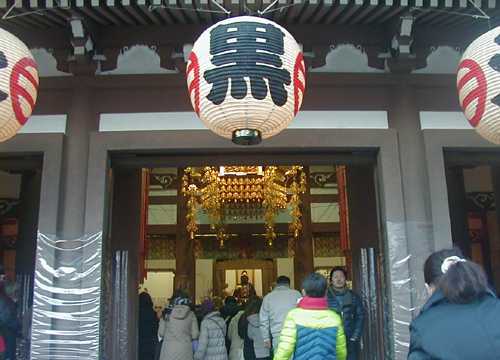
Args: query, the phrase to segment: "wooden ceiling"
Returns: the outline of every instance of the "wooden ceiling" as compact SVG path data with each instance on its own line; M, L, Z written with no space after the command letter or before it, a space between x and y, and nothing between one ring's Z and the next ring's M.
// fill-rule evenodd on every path
M498 25L500 12L494 0L485 1L449 0L331 0L263 0L105 0L18 0L15 5L13 0L0 0L0 14L5 15L9 8L15 6L3 21L2 27L14 30L23 28L40 29L68 27L68 19L74 17L87 19L102 27L146 26L151 25L209 25L230 16L245 15L255 15L271 19L280 24L307 25L356 25L377 26L396 22L402 16L413 16L417 26L449 28L458 27L464 28L477 26L478 22L488 23L488 19L482 17L489 16L492 28Z
M434 48L444 45L463 50L477 37L500 24L500 7L495 0L283 0L42 0L0 0L1 27L15 34L31 48L36 47L50 49L58 60L58 66L77 75L78 70L71 70L65 62L71 54L75 55L90 44L91 48L86 59L75 59L81 68L81 62L98 61L100 53L106 59L116 59L117 53L128 47L139 44L154 47L165 62L182 57L184 45L193 43L205 28L216 22L229 17L240 15L250 15L261 16L275 21L288 29L314 61L325 57L332 47L342 44L351 44L365 51L371 59L370 66L381 68L380 54L389 53L393 47L393 56L398 56L399 51L393 44L396 37L400 44L412 46L412 56L423 59ZM408 19L410 35L402 36L402 19ZM93 73L95 65L90 69L82 69L80 73ZM114 68L113 60L110 65L100 65L110 69ZM78 34L78 28L83 28L83 34ZM312 66L322 66L321 62Z

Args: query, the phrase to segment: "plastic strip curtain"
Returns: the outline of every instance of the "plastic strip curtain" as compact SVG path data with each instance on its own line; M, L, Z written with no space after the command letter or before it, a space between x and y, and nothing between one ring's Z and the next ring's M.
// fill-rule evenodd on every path
M423 272L423 266L427 258L433 251L438 250L443 246L449 248L453 247L450 240L449 244L444 239L452 239L449 233L450 223L428 222L406 222L404 223L386 223L387 239L388 271L386 283L389 287L385 293L388 298L384 301L385 313L388 317L386 323L392 322L391 328L386 328L386 338L394 342L388 345L392 350L387 358L406 359L409 345L409 324L414 317L418 316L421 308L429 298L425 286ZM435 248L440 244L440 248Z
M39 233L37 247L37 259L34 283L31 360L46 360L98 359L99 349L99 330L102 232L74 240L64 240L51 236Z

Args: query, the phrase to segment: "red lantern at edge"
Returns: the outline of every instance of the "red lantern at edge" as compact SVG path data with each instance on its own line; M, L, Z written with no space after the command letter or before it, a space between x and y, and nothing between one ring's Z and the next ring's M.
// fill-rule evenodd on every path
M464 113L469 122L482 137L496 144L500 144L500 26L489 31L473 41L463 54L458 70L457 79L457 85L460 103Z
M5 30L0 28L0 141L4 141L15 135L27 121L32 112L36 102L39 82L37 67L32 54L24 43L15 36Z

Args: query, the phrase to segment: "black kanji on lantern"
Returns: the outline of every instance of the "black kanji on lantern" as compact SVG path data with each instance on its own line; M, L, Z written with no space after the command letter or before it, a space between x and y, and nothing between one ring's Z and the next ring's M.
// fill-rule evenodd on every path
M8 65L8 61L5 55L1 50L0 53L0 69L6 68ZM8 94L0 90L0 102L4 101L8 96Z
M492 69L498 72L500 72L500 54L495 54L490 60L488 64ZM500 106L500 94L498 94L491 100L495 105ZM494 42L498 45L500 45L500 36L497 36L494 40Z
M289 85L291 80L290 73L285 69L281 69L282 63L280 56L284 54L284 33L277 27L271 24L266 24L255 22L238 22L236 23L217 26L211 31L210 52L213 56L211 63L217 67L204 73L205 80L213 86L207 98L217 106L225 100L230 78L231 80L231 96L236 99L243 99L247 94L247 84L244 77L248 77L250 81L251 93L255 99L262 100L267 96L268 88L264 79L268 80L271 97L276 106L283 106L287 101L287 93L283 85Z

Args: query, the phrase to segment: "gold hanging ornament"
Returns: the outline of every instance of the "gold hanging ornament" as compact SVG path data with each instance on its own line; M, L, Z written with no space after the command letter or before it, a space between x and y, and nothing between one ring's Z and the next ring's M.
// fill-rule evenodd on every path
M198 227L196 223L196 219L198 218L198 212L197 208L199 204L196 197L199 193L198 187L194 184L188 184L188 177L186 171L182 179L183 184L182 191L185 196L189 196L189 199L187 203L188 211L186 218L188 220L187 229L190 235L190 240L195 240L195 234L198 230Z
M300 177L299 184L296 180L298 170L302 170L302 167L295 166L289 174L293 179L290 189L291 195L289 205L290 203L291 208L290 212L291 220L289 227L289 230L294 234L294 238L298 238L302 225L300 220L301 216L300 206L301 202L299 194L303 194L306 190L306 176L304 172L301 172Z
M260 166L223 166L218 169L214 167L196 168L186 168L182 184L182 191L185 196L189 196L188 207L188 229L192 240L198 228L194 220L198 217L197 208L200 204L202 209L208 216L211 232L215 233L220 247L224 247L228 238L226 218L229 216L235 219L242 219L263 217L265 225L265 236L270 247L276 237L275 229L276 216L287 209L287 180L293 178L290 190L291 222L289 228L297 239L301 226L300 219L301 215L300 208L301 201L299 195L305 192L306 186L306 177L301 166L269 166L264 168ZM300 181L295 180L300 173ZM194 182L199 183L198 187Z

